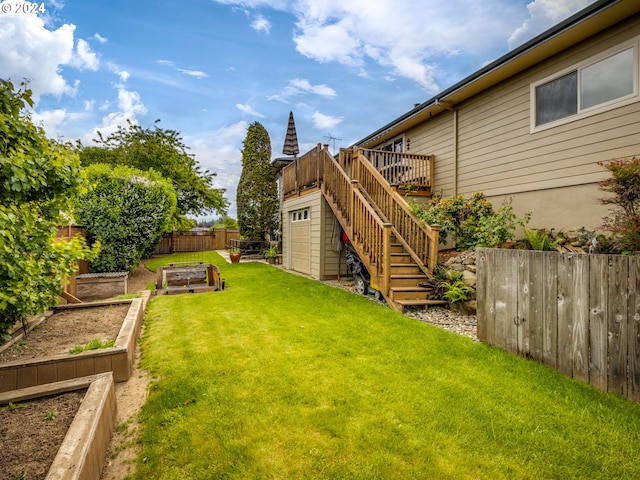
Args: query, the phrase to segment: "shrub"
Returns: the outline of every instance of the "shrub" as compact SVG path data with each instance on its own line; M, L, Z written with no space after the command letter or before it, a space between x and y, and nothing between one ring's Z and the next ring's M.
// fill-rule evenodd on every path
M85 227L88 238L92 240L99 240L102 246L100 254L91 264L91 271L96 272L131 271L138 265L141 259L152 254L160 239L162 234L168 227L176 207L176 196L170 183L151 170L144 172L127 167L114 167L102 164L95 164L85 169L89 185L87 191L81 196L74 213L77 221Z
M612 193L612 197L600 199L601 204L617 205L619 209L611 210L610 216L604 218L602 228L613 233L612 244L619 253L631 253L635 251L640 251L640 157L634 157L598 163L611 172L612 177L600 183L600 189Z
M477 191L469 199L465 199L463 195L458 195L447 198L437 198L433 200L429 208L413 203L412 208L413 213L430 225L440 224L440 242L445 244L450 234L459 249L472 249L478 247L489 247L501 244L514 238L514 234L516 227L525 225L529 220L530 214L526 215L524 219L518 219L509 203L504 203L496 212L483 193Z
M548 251L553 250L556 245L562 241L562 238L554 240L550 237L546 230L542 229L536 230L529 230L525 228L523 231L525 235L526 240L532 250L544 251Z

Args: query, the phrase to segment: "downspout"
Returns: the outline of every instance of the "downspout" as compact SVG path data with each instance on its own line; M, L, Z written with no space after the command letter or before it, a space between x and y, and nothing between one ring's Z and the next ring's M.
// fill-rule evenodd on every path
M453 115L453 157L454 169L453 190L453 194L456 195L458 194L458 110L454 108Z

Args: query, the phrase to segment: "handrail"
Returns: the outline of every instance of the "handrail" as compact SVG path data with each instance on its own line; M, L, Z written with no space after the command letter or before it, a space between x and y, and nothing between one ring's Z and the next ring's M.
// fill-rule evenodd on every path
M352 177L359 182L359 186L366 192L383 215L392 225L397 238L405 247L414 260L424 272L430 275L436 269L439 234L439 225L430 226L411 213L409 205L404 198L391 187L383 176L368 159L367 154L372 151L356 148L353 156Z
M357 187L338 162L325 151L322 157L324 175L323 190L325 197L331 200L330 205L348 235L351 242L361 259L366 263L380 290L386 297L389 293L390 277L390 259L391 224L384 222Z

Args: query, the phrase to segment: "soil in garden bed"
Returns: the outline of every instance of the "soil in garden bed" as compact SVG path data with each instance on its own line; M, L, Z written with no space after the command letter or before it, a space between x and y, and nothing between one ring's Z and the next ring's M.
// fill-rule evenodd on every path
M0 351L0 364L20 360L28 360L42 358L60 354L67 354L74 346L83 346L95 339L102 341L115 341L130 307L130 303L106 306L61 310L57 311L28 333L27 339L18 342L7 349Z
M0 407L0 438L2 438L2 452L0 456L0 480L11 480L17 478L24 478L30 480L44 479L73 420L86 393L86 389L22 402L13 405Z

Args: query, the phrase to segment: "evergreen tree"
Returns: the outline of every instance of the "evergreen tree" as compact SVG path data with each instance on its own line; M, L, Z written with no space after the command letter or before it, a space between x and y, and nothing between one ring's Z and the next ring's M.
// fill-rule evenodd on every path
M239 231L242 236L250 239L263 240L268 237L273 238L278 224L278 196L275 172L270 164L271 150L270 138L265 128L258 122L254 122L248 128L246 137L243 142L242 159L242 171L236 195Z

